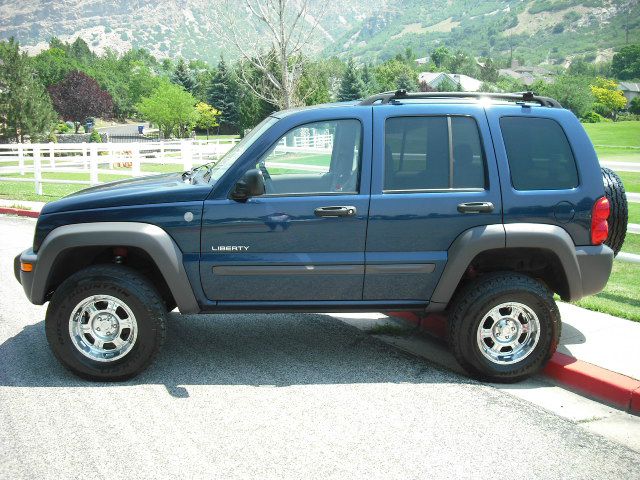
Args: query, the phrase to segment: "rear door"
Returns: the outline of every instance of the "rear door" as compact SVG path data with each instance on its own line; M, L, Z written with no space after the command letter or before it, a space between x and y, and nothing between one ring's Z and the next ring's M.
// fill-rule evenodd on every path
M346 109L325 109L287 117L278 121L267 134L273 138L261 151L251 155L235 173L235 181L251 168L261 169L266 182L266 195L251 198L244 203L231 200L227 196L205 200L202 233L201 281L207 298L220 304L239 302L314 302L361 301L364 272L364 251L369 202L371 135L371 108L352 108Z
M374 141L370 213L366 249L364 300L429 301L447 261L447 250L459 234L472 227L502 222L500 187L495 159L484 109L478 104L445 105L413 103L374 107Z

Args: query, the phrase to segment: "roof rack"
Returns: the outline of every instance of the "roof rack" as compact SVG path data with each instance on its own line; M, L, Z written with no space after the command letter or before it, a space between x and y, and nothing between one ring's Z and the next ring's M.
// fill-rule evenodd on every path
M556 100L550 97L538 96L531 91L515 93L466 92L408 92L403 89L392 92L385 92L368 97L362 100L359 105L389 104L396 100L409 99L428 99L451 98L487 98L512 101L518 103L530 103L534 102L546 107L555 108L562 108L561 104Z

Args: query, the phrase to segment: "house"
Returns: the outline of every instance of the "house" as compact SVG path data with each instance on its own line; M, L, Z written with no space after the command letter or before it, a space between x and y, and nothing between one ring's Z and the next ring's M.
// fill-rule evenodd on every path
M471 92L475 91L479 91L483 83L482 81L462 74L453 74L442 72L423 72L419 74L418 80L420 84L425 84L433 90L437 90L439 85L446 81L458 87L463 91L467 91Z
M621 90L626 99L629 104L633 98L640 96L640 83L623 81L619 83L618 89Z
M430 60L430 58L428 55L427 57L423 57L415 59L415 62L416 66L419 66L428 64Z
M554 72L539 66L521 66L515 59L512 63L510 68L500 69L498 70L499 75L509 77L517 80L527 86L531 85L536 80L540 79L548 83L553 83L554 79Z

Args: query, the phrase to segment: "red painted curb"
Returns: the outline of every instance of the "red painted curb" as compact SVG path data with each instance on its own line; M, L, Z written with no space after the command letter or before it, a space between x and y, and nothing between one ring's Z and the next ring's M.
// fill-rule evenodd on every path
M28 217L35 218L39 217L40 212L28 210L12 208L10 207L0 207L0 214L7 214Z
M589 363L561 353L556 352L543 371L545 375L570 388L586 394L591 397L626 410L635 414L640 414L640 381Z
M640 381L558 352L556 352L545 367L542 373L560 384L596 400L618 407L636 415L640 415ZM442 315L432 314L422 317L410 312L390 312L389 315L401 318L417 325L420 330L443 339L446 335L446 318Z

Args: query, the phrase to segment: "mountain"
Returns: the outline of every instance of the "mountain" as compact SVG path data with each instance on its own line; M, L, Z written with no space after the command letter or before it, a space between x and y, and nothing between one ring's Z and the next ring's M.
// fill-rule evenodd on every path
M326 55L353 56L360 61L384 60L409 47L419 56L425 56L439 45L481 56L505 57L511 55L536 63L560 63L578 54L593 60L610 58L614 49L628 42L640 42L640 0L483 0L388 0L376 2L360 0L340 1L310 0L310 14L304 19L310 27L318 18L320 27L307 51L309 55ZM44 49L51 37L56 36L65 41L72 41L80 35L98 54L108 48L121 53L132 47L143 47L160 57L199 58L214 63L222 51L229 57L234 53L215 36L215 28L221 3L203 0L112 0L32 0L25 2L0 0L0 38L5 39L14 36L32 54ZM238 1L235 6L239 18L247 14Z

